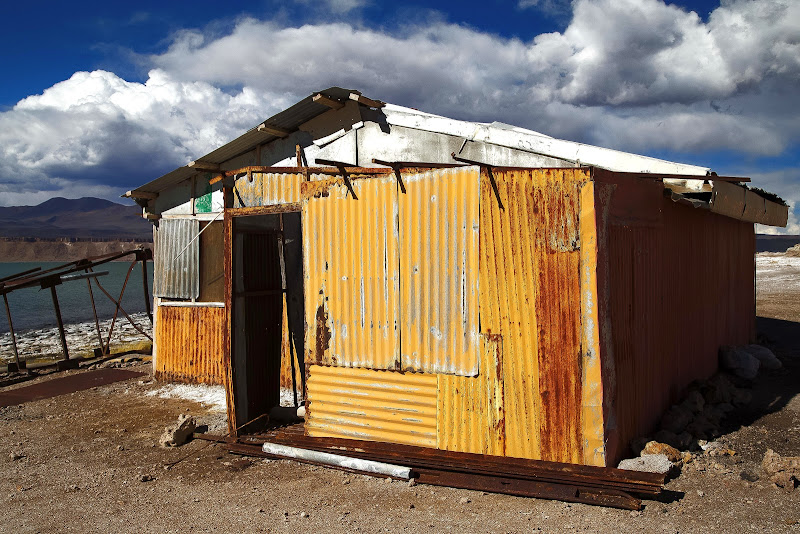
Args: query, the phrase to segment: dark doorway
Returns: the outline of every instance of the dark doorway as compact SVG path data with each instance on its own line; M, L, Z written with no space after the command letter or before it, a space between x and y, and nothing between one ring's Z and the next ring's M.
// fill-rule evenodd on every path
M232 219L231 318L232 389L236 417L235 426L243 432L254 431L268 423L269 418L265 417L272 409L281 405L281 374L284 367L284 383L289 369L290 384L284 384L284 404L295 404L304 399L303 322L302 233L299 211L263 215L237 216Z

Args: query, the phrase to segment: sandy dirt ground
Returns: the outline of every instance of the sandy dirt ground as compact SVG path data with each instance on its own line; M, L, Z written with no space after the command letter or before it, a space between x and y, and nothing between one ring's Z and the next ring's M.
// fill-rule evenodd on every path
M759 269L758 306L760 336L785 364L783 369L760 374L752 390L754 402L730 416L721 441L736 452L735 456L709 457L701 454L667 485L667 491L659 501L646 501L643 511L633 512L591 506L386 481L285 461L250 460L226 453L218 445L196 440L179 448L165 449L156 445L160 433L182 413L191 413L213 430L225 423L213 394L193 400L159 397L164 387L147 376L68 395L0 409L0 531L12 533L43 532L501 532L800 532L800 489L789 491L773 486L759 467L767 447L785 456L800 456L800 284L791 274L793 265ZM149 365L132 368L150 374ZM788 282L773 279L789 275ZM169 470L163 466L181 460Z

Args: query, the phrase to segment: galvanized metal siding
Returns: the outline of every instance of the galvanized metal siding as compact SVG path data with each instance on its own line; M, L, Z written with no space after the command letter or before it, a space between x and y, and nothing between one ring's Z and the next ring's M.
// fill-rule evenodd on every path
M580 261L578 228L579 198L580 186L589 179L586 171L575 169L533 169L484 172L481 182L481 284L480 307L482 333L502 335L505 429L505 452L508 456L582 463L581 416L581 302L579 268Z
M217 307L192 307L158 306L156 310L157 314L155 340L157 347L157 355L154 372L157 379L190 383L223 384L225 377L223 362L223 331L225 327L225 309Z
M234 192L234 208L274 205L278 204L295 203L300 201L300 185L304 180L304 175L297 173L253 173L249 176L244 176L236 180Z
M156 235L154 262L154 296L166 298L188 299L197 298L199 293L199 239L196 239L199 229L199 221L192 219L161 219L158 224Z
M311 436L348 438L435 447L437 442L437 375L334 367L312 365L309 370L308 387L309 404L306 425L307 434Z
M310 236L304 240L306 308L306 343L307 361L331 365L380 369L400 369L398 226L397 188L394 176L350 180L349 185L342 178L306 183L311 188L303 216L303 236Z
M437 415L438 425L437 448L447 450L504 456L505 452L505 427L502 343L502 337L496 334L482 336L482 345L480 365L481 373L478 377L465 377L442 374L437 375L438 404Z
M679 204L660 198L662 220L659 226L613 221L608 229L609 277L608 291L611 302L611 332L616 381L615 407L620 457L631 439L653 431L663 411L679 399L686 387L692 380L705 378L717 371L718 346L743 344L752 341L755 335L754 266L755 241L753 225ZM611 204L624 193L623 186L619 185Z
M404 370L472 376L478 375L479 330L478 309L479 273L478 260L480 184L479 168L442 169L402 174L405 192L399 192L399 206L401 325L401 365Z

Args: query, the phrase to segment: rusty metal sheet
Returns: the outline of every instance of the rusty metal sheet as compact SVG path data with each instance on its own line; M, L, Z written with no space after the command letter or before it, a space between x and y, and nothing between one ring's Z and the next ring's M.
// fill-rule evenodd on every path
M596 198L604 199L606 188L603 184L597 190L593 181L582 185L580 193L580 266L582 373L581 412L583 455L584 465L606 466L607 443L605 439L605 429L609 407L605 394L611 373L608 365L603 369L601 357L602 352L600 338L601 328L607 327L605 316L608 309L607 300L600 301L598 279L605 279L605 256L601 255L598 243L598 225L601 230L599 235L604 235L603 229L609 218L608 213L601 208L608 203L596 203ZM608 357L607 364L613 360Z
M753 224L674 203L664 198L662 207L663 225L656 227L609 225L607 245L609 281L601 296L610 300L610 331L613 337L608 349L613 356L616 373L615 409L616 429L606 438L620 443L620 449L610 454L608 462L614 462L622 455L631 439L652 432L665 408L676 401L691 381L708 377L716 372L720 345L739 345L753 341L755 334L754 257L755 241Z
M477 377L465 377L442 374L437 375L438 406L437 413L438 426L437 449L505 456L505 425L502 359L502 337L497 334L482 335L482 345L480 366L481 374Z
M145 375L143 372L120 369L99 369L57 378L11 390L0 392L0 408L72 393Z
M156 322L155 341L157 348L157 356L154 362L154 375L159 379L190 383L223 384L225 376L223 366L223 331L225 327L225 309L218 307L203 307L157 306L156 311Z
M474 376L478 375L479 331L478 308L479 277L478 244L479 240L480 172L478 167L437 169L424 172L404 173L402 189L399 194L400 298L402 343L400 360L403 370Z
M578 169L484 170L481 182L481 329L483 333L503 335L503 381L505 424L505 452L507 456L582 463L581 418L581 368L579 250L578 212L580 186L588 180L588 171Z
M304 194L309 200L305 206L302 219L304 240L305 272L306 344L307 361L332 365L381 369L400 369L398 224L397 187L393 175L374 178L350 179L339 178L304 183Z
M155 234L154 275L154 297L188 299L197 298L199 291L199 241L197 237L199 230L199 222L194 219L160 219Z
M308 387L308 405L306 429L309 436L322 437L335 437L409 444L436 448L437 438L437 375L417 373L407 373L312 365L309 370Z
M295 203L300 201L300 184L306 180L301 173L266 173L252 172L237 179L234 188L234 208L261 206Z

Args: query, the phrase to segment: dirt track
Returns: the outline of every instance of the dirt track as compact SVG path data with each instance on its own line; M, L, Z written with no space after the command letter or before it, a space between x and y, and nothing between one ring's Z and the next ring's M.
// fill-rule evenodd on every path
M155 444L163 428L186 410L213 424L219 424L219 415L194 402L144 395L161 385L139 379L0 410L0 500L3 508L1 532L366 532L570 532L800 532L800 489L788 493L765 480L759 464L767 447L783 455L800 455L800 290L780 293L758 290L759 330L784 363L784 369L761 375L755 385L752 404L730 419L723 441L738 453L732 457L700 457L667 485L668 490L661 502L649 501L641 513L443 488L405 485L292 463L243 460L198 440L177 449L161 449ZM172 469L164 470L164 464L186 457ZM11 453L24 456L12 461Z

